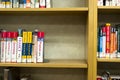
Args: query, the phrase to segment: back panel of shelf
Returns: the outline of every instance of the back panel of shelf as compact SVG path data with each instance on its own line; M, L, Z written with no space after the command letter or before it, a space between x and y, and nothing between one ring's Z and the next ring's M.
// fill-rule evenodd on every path
M52 8L64 8L77 7L88 7L88 0L63 0L65 1L59 0L51 0L52 5L51 3Z
M29 31L29 30L32 31L35 29L39 29L40 31L44 31L45 33L45 46L44 53L45 59L86 59L86 51L85 53L86 48L85 44L86 32L86 15L74 16L71 15L71 16L64 15L60 16L61 15L55 16L42 16L38 15L40 16L0 16L0 28L5 29L9 31L18 31L16 30L20 27Z

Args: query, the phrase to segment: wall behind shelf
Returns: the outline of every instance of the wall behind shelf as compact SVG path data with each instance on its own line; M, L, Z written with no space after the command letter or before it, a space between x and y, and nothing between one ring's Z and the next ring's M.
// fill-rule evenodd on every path
M97 71L98 70L97 72L100 76L104 71L108 71L112 74L110 75L120 75L120 63L119 63L114 62L116 63L113 62L108 63L110 62L106 63L108 62L102 62L104 63L99 62L98 65Z
M51 3L52 8L65 8L78 7L87 7L88 6L87 3L89 1L85 0L51 0L52 5Z
M0 16L0 28L7 29L5 30L12 31L17 31L18 27L22 27L23 28L31 31L37 28L40 30L45 32L45 58L48 59L48 58L51 59L85 59L86 57L86 52L85 54L86 46L85 48L86 28L86 17L87 17L86 15L74 16L61 15L49 16L42 16L38 15L30 16L11 16L7 15L9 16Z
M61 69L53 68L55 69L51 68L21 68L21 76L25 74L26 75L31 75L33 79L34 80L87 80L87 70L85 69Z
M107 23L111 23L112 27L113 26L117 24L120 24L120 20L118 19L120 19L120 15L118 13L106 14L108 13L104 14L99 14L98 19L98 24L101 25Z

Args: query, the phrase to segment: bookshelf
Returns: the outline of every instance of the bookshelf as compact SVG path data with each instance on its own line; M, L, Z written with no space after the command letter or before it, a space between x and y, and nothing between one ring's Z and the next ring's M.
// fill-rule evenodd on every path
M94 35L95 27L94 29L95 23L94 25L95 16L94 18L95 13L94 8L94 0L65 0L65 5L67 2L67 6L55 5L56 1L63 3L62 2L61 0L53 0L55 1L52 8L38 9L29 8L23 9L18 8L8 9L0 8L0 27L9 31L16 31L19 27L32 31L36 28L40 30L45 32L45 48L44 52L46 61L43 63L0 63L0 67L2 68L9 67L19 67L21 71L21 75L24 73L28 73L32 75L34 80L40 80L38 79L45 80L50 80L48 79L54 80L58 79L59 80L87 80L94 80L94 72L94 68L95 64L93 63L96 57L94 51L95 45L96 45L94 41ZM73 5L70 1L74 2L74 6L70 6ZM79 1L80 2L80 6L78 6ZM93 54L93 56L90 55ZM62 72L57 72L60 71Z
M93 5L95 6L94 9L95 9L94 12L96 17L95 18L96 21L95 22L96 28L95 26L96 31L93 32L96 33L97 33L97 30L98 26L103 25L101 24L107 23L107 22L112 24L113 27L115 24L119 24L119 18L120 16L118 14L120 13L119 9L120 11L120 6L97 6L97 4ZM97 58L96 56L94 63L94 65L96 72L94 72L94 77L95 79L98 74L99 74L99 75L103 73L104 71L108 71L111 72L111 76L112 74L115 75L119 74L119 70L120 68L117 67L120 66L119 64L120 60L119 58ZM94 34L94 40L97 41L97 35L98 34ZM94 51L95 54L97 52L97 48L95 48ZM95 47L96 45L97 47L97 42L95 42L96 43ZM96 1L95 3L97 3L97 0Z

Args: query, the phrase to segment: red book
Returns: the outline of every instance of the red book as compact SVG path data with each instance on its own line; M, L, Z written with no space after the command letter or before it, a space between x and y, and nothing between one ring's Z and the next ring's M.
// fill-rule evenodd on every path
M106 57L109 57L110 49L110 24L108 23L106 23Z

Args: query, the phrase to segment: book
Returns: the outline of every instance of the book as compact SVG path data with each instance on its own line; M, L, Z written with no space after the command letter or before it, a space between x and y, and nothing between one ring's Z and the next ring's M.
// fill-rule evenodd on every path
M37 62L36 58L37 60L37 40L38 38L37 33L38 35L38 30L36 28L33 33L33 44L32 57L32 62L36 63Z
M12 32L12 54L11 52L12 56L11 54L12 60L11 58L12 62L17 62L17 42L18 32Z
M22 44L22 62L25 63L26 63L26 54L28 53L28 49L27 38L27 32L25 31L23 31Z
M111 24L110 23L106 23L106 58L109 58L110 54L110 26Z
M46 6L46 1L44 0L40 0L40 4L39 2L40 6L40 8L45 8Z
M7 33L6 30L3 30L1 34L2 35L1 38L1 62L5 62L6 47L8 46L6 46L7 42L6 41L7 37Z
M27 33L27 43L28 47L27 51L28 49L27 53L26 58L27 56L27 62L32 62L32 33L33 32L29 31Z
M38 43L37 41L38 45L37 56L37 60L38 64L39 62L43 62L44 54L44 49L43 51L44 43L44 32L38 32Z
M6 57L6 62L11 62L11 57L12 49L11 51L12 47L12 34L11 33L13 32L7 32L7 36L6 47L6 52L5 59Z
M22 62L22 29L18 29L18 33L17 42L17 61L18 63Z

